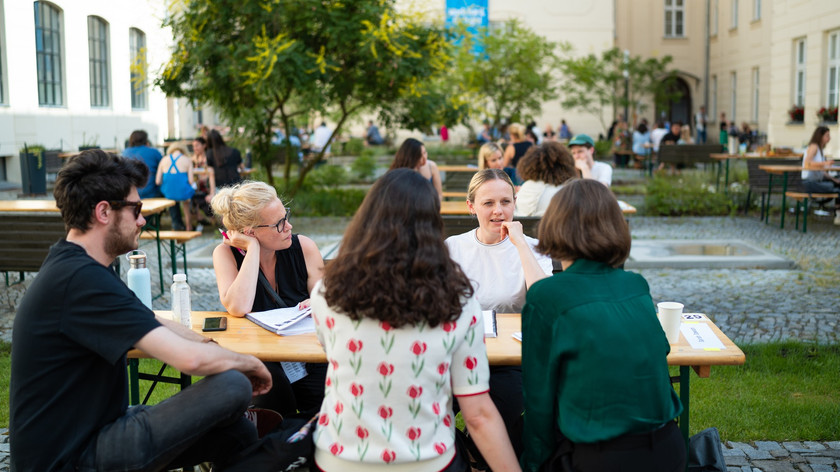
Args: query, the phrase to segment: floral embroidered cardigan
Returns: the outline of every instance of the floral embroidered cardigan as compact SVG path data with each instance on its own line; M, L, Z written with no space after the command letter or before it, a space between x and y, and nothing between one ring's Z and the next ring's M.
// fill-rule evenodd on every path
M317 335L325 350L329 365L325 385L325 394L315 438L317 466L326 471L347 471L385 468L389 471L410 470L442 470L454 458L454 415L452 411L452 395L467 396L488 392L489 370L483 334L483 324L480 306L474 297L467 300L460 318L431 328L427 325L392 328L387 323L367 318L357 322L329 308L323 296L322 285L319 281L313 289L311 299Z

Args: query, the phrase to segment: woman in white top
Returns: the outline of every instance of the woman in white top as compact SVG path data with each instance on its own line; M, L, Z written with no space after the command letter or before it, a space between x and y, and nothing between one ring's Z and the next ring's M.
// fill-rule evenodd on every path
M542 216L555 193L561 188L563 183L578 176L574 159L565 146L557 142L550 141L530 149L521 160L517 168L518 175L525 181L517 192L514 216Z
M520 312L524 305L527 288L534 282L552 274L552 262L549 256L538 254L535 249L538 240L522 235L522 224L513 221L514 204L515 200L513 183L503 169L486 169L474 174L468 189L467 203L471 214L477 217L479 227L466 233L449 237L446 242L453 260L459 264L474 288L476 297L483 310L495 310L499 312ZM522 373L518 366L492 366L490 370L490 396L502 416L511 441L517 454L521 453ZM526 243L513 245L512 238Z
M443 198L443 194L440 173L435 162L428 160L426 148L419 140L412 138L408 138L403 143L397 152L389 170L393 170L399 168L407 168L412 169L420 173L423 177L431 182L441 202Z
M803 159L802 165L804 169L801 174L804 190L810 193L836 193L840 192L840 179L834 177L828 174L825 170L833 165L833 160L825 158L824 151L825 147L831 139L829 127L824 126L817 127L812 136ZM840 198L835 199L835 214L834 225L840 225Z

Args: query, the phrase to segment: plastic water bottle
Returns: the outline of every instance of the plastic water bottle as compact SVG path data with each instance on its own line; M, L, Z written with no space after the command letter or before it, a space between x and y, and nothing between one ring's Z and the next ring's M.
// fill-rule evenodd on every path
M178 321L187 328L191 328L191 313L190 288L186 281L186 275L178 273L173 276L173 283L171 287L172 307L174 320Z
M133 251L127 255L130 266L127 272L127 284L130 290L132 290L142 303L150 309L152 309L151 282L150 277L150 272L146 265L146 254L142 251Z

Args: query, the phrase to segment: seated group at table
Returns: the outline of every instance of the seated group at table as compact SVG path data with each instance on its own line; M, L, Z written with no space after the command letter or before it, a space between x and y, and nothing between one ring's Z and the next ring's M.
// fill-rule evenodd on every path
M160 470L212 460L221 470L233 470L257 439L256 429L242 416L250 402L291 414L315 409L321 413L313 436L317 469L327 471L353 471L379 467L405 470L466 471L483 462L494 471L579 470L677 471L685 468L685 445L673 421L683 408L669 382L666 357L670 347L658 322L645 279L620 268L629 254L629 230L611 190L592 179L567 180L551 199L540 224L540 241L524 236L520 223L512 221L516 200L513 183L503 170L489 168L474 174L468 190L468 204L479 228L444 241L439 195L430 179L411 169L392 169L375 183L345 232L341 252L325 269L314 241L293 233L288 211L269 185L249 181L217 192L211 203L230 233L213 255L221 301L230 314L311 303L317 334L329 361L324 365L282 366L228 351L175 323L157 319L107 268L114 258L134 248L144 221L135 204L147 173L146 167L90 150L67 162L56 181L56 199L71 233L55 247L20 305L14 328L11 397L12 462L15 470ZM134 346L184 372L206 378L158 405L126 408L125 354ZM483 340L482 309L523 313L522 367L489 367ZM455 434L455 409L460 409L468 435ZM564 272L552 275L552 258L561 263Z

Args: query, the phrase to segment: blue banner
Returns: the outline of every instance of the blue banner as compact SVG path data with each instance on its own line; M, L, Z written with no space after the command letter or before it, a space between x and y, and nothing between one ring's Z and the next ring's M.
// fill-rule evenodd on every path
M488 0L446 0L446 19L445 23L447 27L452 27L462 22L466 27L468 32L477 37L480 29L485 29L489 26L488 13ZM477 54L483 52L483 46L479 40L473 47L473 52Z

